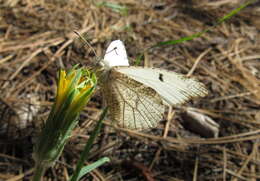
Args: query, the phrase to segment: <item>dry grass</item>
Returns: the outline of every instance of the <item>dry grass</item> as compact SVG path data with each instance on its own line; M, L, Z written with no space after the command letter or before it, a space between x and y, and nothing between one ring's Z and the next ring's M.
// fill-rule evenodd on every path
M95 58L89 47L84 47L73 30L85 35L97 53L101 58L110 40L121 39L125 42L129 56L133 60L145 49L159 42L191 35L205 29L218 19L240 5L244 0L229 1L225 0L211 1L206 0L182 1L160 1L156 0L148 1L122 0L120 4L128 8L128 14L114 12L111 8L104 6L99 7L90 1L70 0L71 1L53 0L40 1L32 0L0 0L0 76L1 110L0 131L2 135L0 141L0 180L28 180L32 172L33 164L31 156L33 143L47 115L54 97L57 70L61 67L66 68L78 63L88 66L92 64ZM205 83L210 92L207 97L186 106L191 107L215 120L220 126L220 138L202 138L187 131L181 126L182 117L179 111L175 111L174 118L169 112L168 119L157 128L148 132L140 133L122 129L115 129L108 126L105 127L93 148L93 153L89 162L94 161L103 156L108 156L113 160L109 163L92 172L89 176L96 180L132 180L170 180L248 180L255 181L260 178L260 154L259 150L260 126L260 23L259 3L248 7L229 21L218 26L213 30L194 40L173 46L160 47L147 52L145 56L145 65L163 68L195 76L200 80ZM67 180L95 122L100 112L102 97L97 93L81 117L80 125L73 133L71 140L57 164L46 173L45 180Z

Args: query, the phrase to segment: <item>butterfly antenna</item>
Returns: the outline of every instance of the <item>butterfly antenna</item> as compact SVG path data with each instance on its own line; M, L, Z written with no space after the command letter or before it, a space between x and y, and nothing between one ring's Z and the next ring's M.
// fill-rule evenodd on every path
M85 39L81 34L74 30L74 33L78 35L83 41L85 44L83 45L88 45L86 46L90 47L91 51L92 50L96 57L98 57L96 52L93 47L92 47L88 41L88 40Z
M113 51L115 51L115 52L118 56L117 50L116 52L117 48L118 47L114 47L113 49L105 53L107 54Z
M101 59L101 58L98 57L96 52L94 48L92 47L88 41L88 40L85 39L81 34L74 30L74 33L78 35L83 41L85 44L83 45L88 45L86 46L90 47L91 50L94 54L96 58L96 62L94 67L95 67L100 63Z

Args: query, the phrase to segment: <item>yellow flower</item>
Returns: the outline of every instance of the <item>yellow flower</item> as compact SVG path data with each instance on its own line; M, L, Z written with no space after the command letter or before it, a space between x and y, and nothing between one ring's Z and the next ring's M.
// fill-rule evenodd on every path
M79 113L81 112L88 101L90 97L93 93L96 86L97 82L95 74L90 72L83 68L78 68L77 69L77 65L67 72L60 69L56 99L48 118L37 143L34 150L34 158L36 165L40 165L46 168L52 165L62 152L63 148L69 137L73 128L77 125Z

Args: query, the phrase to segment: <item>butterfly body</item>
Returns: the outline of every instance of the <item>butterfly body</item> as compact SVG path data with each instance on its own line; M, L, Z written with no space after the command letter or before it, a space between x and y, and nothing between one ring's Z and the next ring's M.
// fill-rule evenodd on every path
M129 66L127 56L124 45L119 39L110 44L106 52L102 66L104 67L105 71L103 82L103 90L106 101L109 108L109 116L118 126L126 128L139 130L156 127L159 121L163 119L163 115L165 111L165 106L163 105L165 102L169 105L174 105L181 104L195 97L201 97L207 94L207 91L203 84L192 78L187 78L186 76L167 70L156 68L148 68Z

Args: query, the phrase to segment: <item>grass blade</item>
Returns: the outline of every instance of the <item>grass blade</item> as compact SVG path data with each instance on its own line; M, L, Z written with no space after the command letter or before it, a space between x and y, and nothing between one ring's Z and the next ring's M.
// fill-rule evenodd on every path
M94 141L98 134L101 128L103 119L105 118L107 112L107 108L105 108L101 115L99 120L95 128L91 134L89 139L85 146L85 147L83 151L77 164L76 170L74 172L70 180L71 181L77 181L79 180L79 176L82 168L84 167L84 163L88 158L91 147L93 145Z

